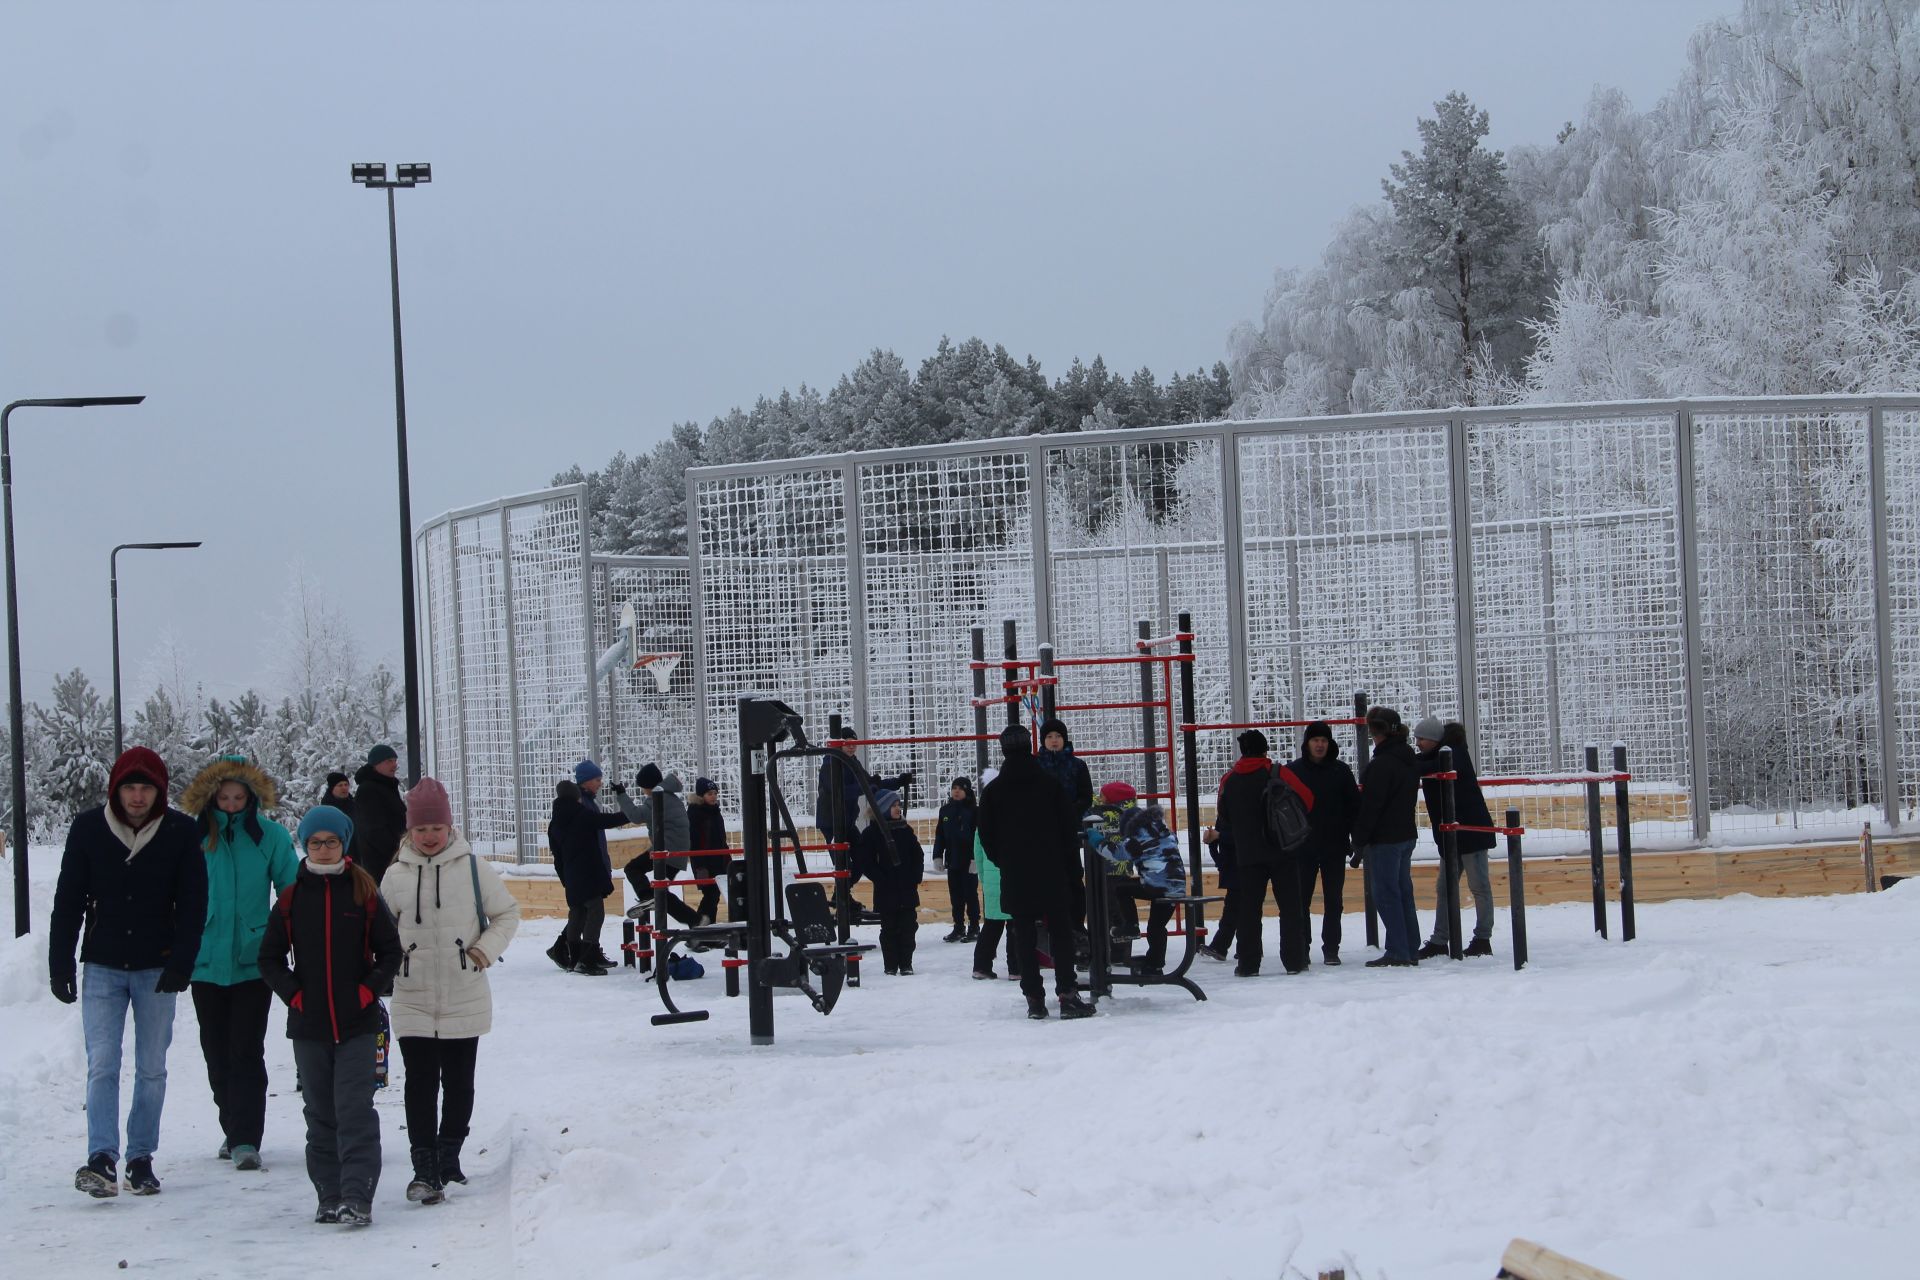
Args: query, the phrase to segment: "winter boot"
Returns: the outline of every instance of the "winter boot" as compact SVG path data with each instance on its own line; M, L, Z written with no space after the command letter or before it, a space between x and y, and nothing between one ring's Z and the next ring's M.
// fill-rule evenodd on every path
M1229 958L1227 952L1222 948L1202 945L1199 949L1199 955L1204 958L1216 962L1224 962Z
M1027 1000L1027 1016L1033 1020L1047 1020L1049 1014L1044 997L1040 995L1028 995Z
M371 1224L370 1204L364 1201L348 1200L342 1202L338 1207L334 1221L343 1226L363 1227Z
M322 1201L317 1207L313 1221L317 1224L337 1224L339 1220L339 1204L330 1202Z
M75 1173L74 1187L96 1198L116 1197L120 1188L114 1159L104 1153L98 1153L90 1157L89 1161Z
M998 974L990 969L984 970L974 969L971 976L975 980L992 980L997 979Z
M410 1150L414 1174L406 1189L405 1195L408 1202L429 1205L442 1203L444 1197L437 1151L433 1146L414 1146Z
M1093 1017L1095 1013L1094 1007L1083 999L1078 992L1069 991L1059 995L1060 1017L1065 1020L1088 1018Z
M968 925L962 937L962 941L967 942L977 942L980 932L980 925L976 922Z
M139 1157L128 1160L125 1172L126 1189L133 1194L142 1196L158 1194L161 1190L160 1183L153 1173L151 1157Z
M441 1186L456 1183L464 1186L469 1180L460 1167L459 1159L464 1139L450 1139L442 1138L438 1145L438 1164Z
M253 1146L242 1144L233 1147L231 1151L231 1159L235 1169L243 1171L261 1171L263 1166L258 1150Z
M958 943L966 940L966 934L964 929L960 924L956 923L953 927L941 940L946 943Z
M563 971L570 971L574 965L571 950L564 934L554 940L554 944L546 951L546 955Z
M1489 957L1493 955L1490 939L1474 938L1464 950L1464 957Z
M588 976L607 976L609 970L604 964L600 964L593 957L587 957L575 964L571 970L572 973Z
M1338 966L1342 964L1338 949L1334 947L1323 948L1323 964L1329 966Z
M1446 956L1448 952L1447 943L1436 941L1429 941L1419 949L1416 955L1416 959L1428 959Z

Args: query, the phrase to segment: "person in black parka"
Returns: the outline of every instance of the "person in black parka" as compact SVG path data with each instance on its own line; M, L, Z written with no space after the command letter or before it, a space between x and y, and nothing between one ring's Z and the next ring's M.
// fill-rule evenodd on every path
M398 779L398 759L394 748L386 744L378 744L369 751L367 762L355 773L356 793L351 817L355 834L353 856L356 864L373 877L377 885L392 861L406 829L405 802Z
M601 768L591 760L582 760L574 767L576 801L569 805L557 799L549 829L549 837L570 910L564 936L574 972L589 976L606 976L609 961L600 945L605 915L605 899L612 894L614 885L606 831L628 824L625 814L602 812L596 798L605 779Z
M1374 745L1373 755L1360 779L1361 793L1353 824L1353 842L1365 864L1367 880L1383 929L1383 955L1367 962L1367 968L1417 966L1418 922L1414 903L1410 859L1418 836L1414 811L1420 787L1415 756L1402 718L1394 709L1377 705L1367 712L1367 728Z
M1014 724L1000 734L1005 759L998 775L982 792L978 816L978 834L981 850L999 872L1000 909L1009 917L1022 989L1031 1019L1047 1018L1043 982L1036 953L1038 925L1044 921L1054 942L1073 937L1072 913L1079 856L1069 798L1033 755L1026 728ZM1063 1018L1089 1017L1093 1011L1078 994L1072 957L1062 947L1055 964L1055 988Z
M356 818L356 805L351 790L351 780L345 772L334 771L328 773L325 786L317 803L338 809L347 815L350 820ZM356 849L350 844L346 856L358 862Z
M1423 780L1440 769L1439 748L1450 748L1452 765L1458 776L1454 782L1455 822L1461 826L1489 828L1494 825L1468 749L1465 728L1458 722L1441 723L1436 716L1426 716L1418 723L1414 734L1418 772L1423 777L1422 790L1430 827L1437 832L1443 782ZM1453 872L1457 883L1463 870L1474 900L1475 916L1472 939L1464 948L1465 957L1491 956L1494 907L1487 854L1496 846L1496 838L1491 831L1457 831L1454 838L1458 858ZM1446 905L1445 867L1436 872L1436 917L1434 929L1417 956L1423 959L1449 954L1450 920Z
M1281 959L1287 974L1299 974L1309 967L1311 922L1302 893L1301 851L1285 852L1267 829L1265 793L1269 781L1277 778L1300 794L1302 805L1311 807L1313 793L1286 766L1278 766L1268 758L1269 742L1258 729L1243 731L1237 739L1242 755L1222 779L1216 804L1216 827L1223 838L1232 838L1237 859L1239 917L1236 927L1236 976L1257 976L1262 965L1264 944L1262 929L1267 887L1270 883L1279 913Z
M1316 720L1304 730L1300 756L1287 766L1313 793L1314 801L1310 814L1311 829L1307 844L1298 854L1302 906L1310 907L1317 879L1323 896L1322 944L1324 964L1340 965L1344 880L1351 849L1351 824L1359 802L1359 787L1349 767L1339 757L1339 749L1328 724Z
M863 825L856 839L855 862L872 883L875 907L881 918L880 944L887 975L911 976L918 923L918 887L924 878L925 854L911 825L906 821L902 799L896 791L877 790L878 815L862 800L860 821Z
M854 771L843 764L842 759L857 755L857 748L849 744L858 739L852 727L844 726L828 743L838 755L828 754L822 758L818 776L815 807L815 825L827 843L852 845L858 835L857 820L863 791ZM844 866L850 873L846 879L837 882L835 897L837 907L858 909L851 896L851 889L863 876L849 852L833 854L836 868ZM891 777L872 777L872 789L902 792L914 781L915 774L910 770Z
M950 788L950 799L939 811L932 852L936 870L945 869L954 925L943 941L952 943L976 940L979 936L981 917L977 875L973 863L974 837L977 825L977 808L970 780L964 776L954 778Z

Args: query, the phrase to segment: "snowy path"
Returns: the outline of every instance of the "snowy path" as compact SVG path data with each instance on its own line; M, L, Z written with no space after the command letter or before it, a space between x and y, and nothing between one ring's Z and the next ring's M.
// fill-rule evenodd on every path
M1920 1249L1920 988L1910 943L1920 922L1920 884L1875 897L1643 905L1639 943L1593 941L1580 904L1530 912L1534 966L1517 976L1507 959L1386 972L1347 967L1247 981L1205 965L1206 1005L1172 991L1122 995L1089 1024L1027 1023L1014 984L970 981L966 953L924 927L915 978L872 977L827 1020L783 996L775 1048L747 1047L744 1001L724 1001L717 974L686 986L683 1002L715 1009L711 1022L656 1030L644 1021L658 1001L628 973L596 981L559 974L540 954L556 925L531 921L496 974L497 1031L484 1042L469 1187L439 1210L407 1206L399 1090L382 1094L387 1170L369 1233L312 1226L289 1053L275 1017L265 1175L246 1176L211 1158L218 1141L189 1002L180 1002L156 1199L91 1202L68 1187L84 1145L80 1020L44 992L43 934L0 949L0 1249L21 1275L144 1275L271 1277L339 1267L356 1276L607 1276L639 1266L702 1275L982 1277L1042 1275L1272 1277L1349 1256L1366 1277L1485 1280L1510 1236L1527 1235L1627 1277L1909 1277Z

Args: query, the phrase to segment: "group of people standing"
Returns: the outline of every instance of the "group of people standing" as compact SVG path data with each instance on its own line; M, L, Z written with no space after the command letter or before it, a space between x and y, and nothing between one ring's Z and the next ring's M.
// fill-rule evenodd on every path
M436 1204L448 1183L466 1181L459 1162L473 1107L475 1049L492 1022L486 969L498 960L517 928L519 909L498 875L455 828L445 787L428 777L401 793L394 749L383 744L370 750L356 795L344 774L333 774L292 835L269 815L281 805L275 781L243 757L224 756L202 769L171 808L167 765L146 747L127 750L112 766L105 803L74 818L62 858L50 925L50 982L57 1000L80 1004L87 1055L87 1160L75 1174L75 1187L99 1199L119 1194L121 1045L128 1013L134 1022L135 1082L126 1127L124 1187L136 1196L162 1189L154 1170L177 994L191 989L208 1077L223 1136L216 1155L244 1173L261 1171L268 1084L264 1043L275 995L285 1004L306 1122L306 1167L318 1199L316 1223L368 1224L381 1166L380 1129L373 1103L378 1038L388 1023L380 999L391 996L391 1023L405 1066L405 1106L414 1174L407 1199Z

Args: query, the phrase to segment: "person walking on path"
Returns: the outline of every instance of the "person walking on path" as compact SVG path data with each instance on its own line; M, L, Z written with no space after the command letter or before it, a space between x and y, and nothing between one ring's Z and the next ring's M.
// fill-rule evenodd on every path
M1278 908L1281 959L1286 973L1297 974L1308 969L1311 925L1302 891L1301 851L1284 851L1268 828L1266 790L1270 780L1292 787L1305 807L1311 809L1313 793L1291 770L1268 759L1269 742L1261 731L1249 728L1238 735L1241 756L1221 781L1216 803L1216 827L1223 837L1233 839L1237 863L1239 917L1234 931L1237 943L1235 976L1258 976L1263 960L1263 915L1269 884Z
M315 1222L368 1225L381 1167L380 1126L374 1103L377 1038L382 1026L378 997L389 990L403 960L396 923L371 875L344 857L353 832L352 820L329 806L316 806L302 818L296 838L305 855L293 885L280 895L260 945L259 966L266 983L288 1006L287 1027L300 1076L307 1128L306 1167L318 1199Z
M1414 734L1418 771L1423 779L1440 770L1439 749L1443 746L1450 748L1453 771L1459 776L1453 781L1455 822L1464 827L1492 828L1492 819L1468 750L1465 727L1457 722L1443 723L1430 714L1417 723ZM1453 872L1456 887L1463 869L1474 900L1475 918L1472 939L1463 950L1466 957L1491 956L1494 907L1488 858L1497 841L1490 830L1454 832L1456 857ZM1449 954L1450 918L1446 906L1446 869L1444 858L1436 874L1435 928L1418 954L1420 960ZM1442 781L1422 781L1422 789L1429 822L1438 843Z
M1353 841L1362 858L1375 906L1384 925L1383 955L1367 962L1369 968L1413 966L1419 963L1414 951L1419 935L1411 872L1411 857L1418 834L1414 810L1419 791L1417 765L1406 727L1396 710L1376 705L1367 713L1367 728L1375 750L1360 780L1361 793L1353 824Z
M405 829L406 809L398 778L398 758L393 746L382 743L370 749L366 762L355 774L356 791L352 816L356 844L351 852L354 862L378 882L391 862Z
M1055 950L1055 990L1062 1018L1090 1017L1094 1010L1079 996L1072 954L1066 940L1073 937L1072 910L1078 840L1070 825L1070 800L1033 754L1025 728L1012 724L1000 734L1004 761L998 776L983 789L978 822L981 849L998 870L1000 905L1010 919L1020 980L1030 1019L1042 1020L1048 1016L1037 952L1037 928L1044 921Z
M940 808L934 838L932 854L936 871L945 871L954 927L942 940L948 943L970 942L979 939L981 917L977 875L973 852L977 810L971 782L963 776L954 779L950 787L950 800Z
M1013 940L1007 931L1008 917L1000 906L1000 878L997 866L984 853L980 840L977 823L971 844L973 864L979 878L984 921L974 946L972 976L976 980L992 980L998 977L993 968L993 959L1005 937L1009 978L1018 978L1018 966L1015 961ZM998 771L990 768L981 774L981 791L998 776Z
M563 935L574 973L590 976L605 976L610 963L601 946L606 898L613 893L612 867L605 832L628 824L625 814L602 812L596 800L605 778L600 767L591 759L583 759L573 768L577 802L556 802L550 833L556 865L560 868L570 914Z
M438 780L425 776L407 795L407 833L379 890L397 921L402 958L389 1013L405 1067L404 1099L413 1176L406 1193L409 1202L440 1204L447 1184L467 1182L459 1160L473 1113L478 1042L491 1028L492 999L487 971L497 962L518 929L520 908L491 863L475 856L467 839L455 828L448 793Z
M855 859L873 886L875 908L880 916L880 945L886 974L911 977L918 924L919 886L924 876L925 854L911 825L906 821L903 800L896 791L876 791L877 810L862 797L859 835L856 839Z
M276 896L294 882L299 864L288 830L261 814L278 807L277 787L269 776L239 756L225 756L202 769L182 795L181 806L198 821L207 871L208 909L191 988L203 1055L223 1135L218 1155L243 1172L259 1170L269 1080L265 1060L265 1041L273 995L259 973L258 952Z
M1316 880L1320 883L1323 910L1321 933L1323 962L1331 967L1341 964L1343 893L1348 859L1352 851L1351 829L1359 800L1359 788L1350 768L1339 757L1339 749L1328 723L1316 720L1304 730L1299 757L1287 766L1313 792L1308 842L1297 854L1303 909L1310 908Z
M158 1144L177 994L189 988L207 916L207 864L190 817L167 806L168 770L158 755L143 746L124 751L110 770L106 803L79 813L70 826L57 880L49 930L49 966L52 994L64 1004L80 1000L87 1057L87 1161L75 1174L74 1187L98 1199L118 1195L120 1145L119 1104L123 1037L129 1010L134 1022L135 1079L126 1130L126 1187L137 1196L161 1191L151 1163ZM78 943L84 983L74 959Z

